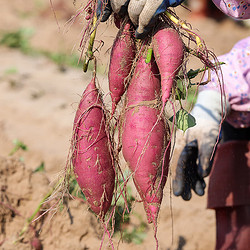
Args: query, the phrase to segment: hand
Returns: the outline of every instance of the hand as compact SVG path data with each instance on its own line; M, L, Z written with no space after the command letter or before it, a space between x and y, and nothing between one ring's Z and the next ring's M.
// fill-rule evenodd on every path
M121 17L124 17L127 12L127 5L128 7L129 0L98 0L97 13L97 15L98 19L101 15L101 21L102 22L103 22L107 21L109 17L112 13L113 12L117 14ZM102 12L103 11L102 17L101 14Z
M133 24L137 27L136 32L136 38L142 38L150 32L152 26L157 18L158 15L166 11L167 7L175 7L182 3L185 0L162 0L158 1L154 0L99 0L98 5L98 16L100 16L101 10L102 5L106 4L105 5L101 21L103 22L107 20L113 11L122 17L125 15L126 11L128 11L128 14Z
M198 153L198 147L197 140L195 140L191 142L187 144L186 144L178 160L178 165L176 169L176 175L174 180L173 181L173 187L174 195L177 196L181 195L184 200L190 200L191 198L191 189L192 189L200 196L204 195L204 192L206 185L203 178L198 174L198 167L197 163Z
M221 119L222 119L222 111L226 108L222 109L221 96L218 92L211 90L206 90L199 93L197 101L191 113L196 118L196 125L186 131L185 136L179 130L176 137L176 146L174 156L178 158L175 177L173 181L173 191L175 196L181 196L185 200L190 200L192 195L190 190L193 189L196 194L201 196L204 195L205 186L204 177L208 176L211 170L212 163L211 159L218 137ZM227 105L227 111L229 108Z
M152 26L157 19L158 15L166 11L168 7L175 7L181 4L184 0L159 0L161 1L153 0L130 0L128 7L128 13L131 20L133 24L137 27L136 32L135 34L136 38L142 38L150 32Z

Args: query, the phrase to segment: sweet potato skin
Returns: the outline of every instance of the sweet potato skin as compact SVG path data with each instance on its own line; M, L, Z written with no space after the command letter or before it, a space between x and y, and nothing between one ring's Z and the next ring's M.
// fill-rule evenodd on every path
M122 26L113 44L111 53L109 71L108 75L109 83L109 87L111 95L112 103L112 107L113 111L120 100L125 91L125 82L130 72L135 55L135 44L132 32L131 24L128 21L123 28Z
M138 62L133 76L127 92L122 138L122 148L124 157L130 168L133 173L133 180L140 196L142 198L149 223L156 223L159 210L163 195L163 189L165 185L168 171L168 155L166 157L163 165L163 160L164 152L167 141L167 127L163 118L158 119L161 110L160 99L161 94L160 89L160 81L158 69L154 61L152 61L148 64L145 63L145 58L141 57Z
M92 211L101 217L105 215L109 208L111 203L114 189L115 177L114 169L112 163L112 159L108 143L108 137L105 125L105 116L103 110L103 104L95 84L95 79L94 77L85 90L77 110L74 122L74 130L72 143L73 147L72 162L77 181L85 196Z
M157 31L152 38L152 45L153 51L157 65L159 69L161 77L162 99L164 105L170 97L172 87L174 83L174 80L182 64L184 55L184 48L183 43L177 31L171 28L162 28Z

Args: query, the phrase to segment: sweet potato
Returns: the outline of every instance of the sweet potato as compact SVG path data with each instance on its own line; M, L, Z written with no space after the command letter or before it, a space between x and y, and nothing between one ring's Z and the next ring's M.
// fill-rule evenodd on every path
M109 208L111 203L114 189L115 177L114 169L112 163L111 153L108 142L108 136L105 124L105 115L103 109L103 104L98 91L95 85L95 76L93 78L85 90L83 94L74 120L73 147L72 162L77 181L85 196L92 211L102 217L105 215Z
M162 99L163 104L164 106L170 96L171 91L174 81L175 76L176 76L183 61L184 51L183 43L177 31L171 28L164 28L157 31L152 38L152 43L153 51L157 65L159 69L161 77Z
M122 26L113 44L111 53L109 71L108 77L109 79L109 87L111 95L112 101L112 111L114 112L116 105L120 101L121 97L124 93L125 89L125 81L128 76L130 72L134 57L135 57L135 44L134 39L132 36L131 25L128 21L123 28Z
M124 157L129 167L133 173L133 180L140 196L143 202L149 223L156 223L159 210L163 195L163 189L165 184L168 171L168 153L163 161L165 149L167 144L168 136L168 127L166 126L164 116L160 114L162 109L161 100L161 92L159 72L154 60L147 64L145 63L145 59L142 55L139 60L127 91L122 136L122 148Z

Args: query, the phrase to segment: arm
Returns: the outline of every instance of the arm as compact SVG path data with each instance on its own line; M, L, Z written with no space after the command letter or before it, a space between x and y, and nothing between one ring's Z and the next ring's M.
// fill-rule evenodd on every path
M250 19L250 0L212 0L217 7L218 8L224 13L229 16L236 19Z
M226 120L235 128L249 127L250 115L250 36L236 43L229 53L219 57L219 61L226 63L220 67L223 73L225 94L224 108L222 110L221 95L219 84L216 73L212 71L211 78L211 82L201 88L197 101L191 113L196 119L196 126L188 129L185 133L181 132L177 133L173 159L177 161L176 166L176 173L173 182L173 191L176 196L181 196L185 200L191 199L191 188L197 195L204 195L205 186L204 177L210 174L211 166L210 159L216 143L218 136L221 121L223 115L227 115ZM246 116L241 116L242 112L246 112ZM237 115L232 117L232 114Z

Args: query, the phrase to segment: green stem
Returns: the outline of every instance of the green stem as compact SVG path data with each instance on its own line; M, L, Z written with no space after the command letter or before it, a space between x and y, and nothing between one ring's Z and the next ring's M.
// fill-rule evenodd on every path
M188 88L193 85L202 85L202 83L197 83L199 84L193 83L191 83L191 79L195 78L199 73L204 72L204 71L209 69L209 67L204 67L194 70L192 70L192 69L187 72L187 76L189 80L189 83ZM214 67L215 67L225 64L224 62L219 62L215 64L214 63Z
M191 35L195 38L196 43L198 47L202 48L203 47L202 42L199 36L198 36L193 32L191 31L187 25L183 22L179 20L170 13L167 11L165 11L164 14L173 22L177 25L179 25L184 29Z
M91 34L88 47L85 57L83 65L83 71L86 72L87 72L89 61L92 60L93 56L93 47L96 34L96 27ZM95 15L93 19L93 21L92 26L95 27L96 25L97 20L97 16Z
M147 52L146 60L145 61L147 64L151 61L152 57L153 49L151 48L149 48Z
M33 213L30 217L26 219L26 223L22 230L21 231L19 235L20 238L25 232L26 232L29 227L31 223L34 219L37 214L40 210L45 201L50 197L55 189L62 183L63 179L62 177L53 188L43 197L35 211Z
M40 203L32 215L26 220L26 224L25 225L21 231L19 235L20 236L22 236L27 230L30 225L30 224L33 220L37 214L40 210L43 204L46 200L52 193L54 190L55 189L51 189L44 197L41 201Z
M177 98L180 104L181 108L183 108L182 105L181 98L179 94L179 93L178 89L176 92Z
M9 152L9 156L13 156L18 150L19 148L18 147L14 147L10 153Z

